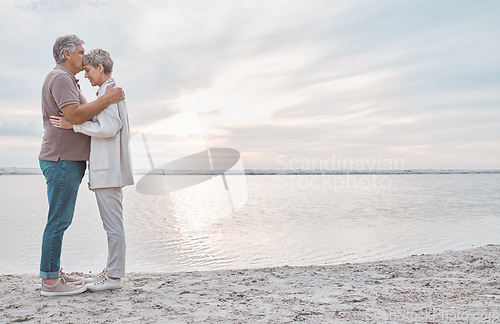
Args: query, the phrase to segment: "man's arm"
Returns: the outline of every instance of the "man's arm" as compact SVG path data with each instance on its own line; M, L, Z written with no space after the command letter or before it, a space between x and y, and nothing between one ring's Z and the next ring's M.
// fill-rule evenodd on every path
M122 123L119 114L118 109L119 109L117 104L112 104L96 117L96 122L91 121L87 121L79 125L73 125L74 132L82 133L89 136L101 138L109 138L115 136L119 132L122 127Z
M90 119L99 113L111 104L121 101L124 97L122 88L118 87L114 87L114 84L108 86L105 95L96 99L96 100L89 103L81 104L70 104L65 106L61 108L61 110L67 120L73 124L80 124Z

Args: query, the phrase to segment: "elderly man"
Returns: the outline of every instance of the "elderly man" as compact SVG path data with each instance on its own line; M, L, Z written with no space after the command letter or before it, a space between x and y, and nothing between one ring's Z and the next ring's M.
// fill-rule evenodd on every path
M86 135L69 130L53 127L50 123L50 116L62 114L73 124L79 124L90 119L111 104L119 102L125 97L121 88L115 88L111 84L107 89L106 94L92 102L88 103L82 94L75 75L83 70L84 42L78 37L73 34L57 38L53 47L53 55L57 65L47 76L42 87L42 110L44 129L44 134L39 159L40 167L46 179L49 205L48 217L43 236L40 269L40 277L42 281L41 294L45 296L72 295L86 291L86 285L80 285L81 281L69 277L60 270L60 257L64 232L72 222L78 190L85 171L90 149L90 138Z

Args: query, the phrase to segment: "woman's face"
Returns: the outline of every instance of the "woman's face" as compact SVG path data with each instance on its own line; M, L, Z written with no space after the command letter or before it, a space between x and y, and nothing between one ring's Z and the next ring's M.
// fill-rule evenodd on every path
M103 72L99 70L99 65L98 68L95 68L89 64L88 64L84 66L85 76L90 82L92 86L101 86L103 82L103 77L104 73Z

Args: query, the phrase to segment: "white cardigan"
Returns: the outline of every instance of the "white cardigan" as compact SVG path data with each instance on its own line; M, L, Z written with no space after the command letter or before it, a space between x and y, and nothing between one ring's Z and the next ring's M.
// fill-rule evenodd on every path
M79 125L73 125L74 131L91 136L91 146L89 164L89 189L116 187L121 187L134 184L129 144L130 138L129 124L126 104L123 100L116 104L111 104L101 112L92 118L92 121L87 121ZM102 84L97 93L98 98L104 95L108 84L115 81L110 78Z

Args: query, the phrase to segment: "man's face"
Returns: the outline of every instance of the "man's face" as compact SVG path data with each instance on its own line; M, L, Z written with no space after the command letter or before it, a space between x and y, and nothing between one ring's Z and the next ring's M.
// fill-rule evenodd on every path
M68 52L69 57L66 59L71 66L73 71L73 72L77 72L75 74L83 70L83 65L84 49L82 45L83 44L78 44L76 47L74 52Z

